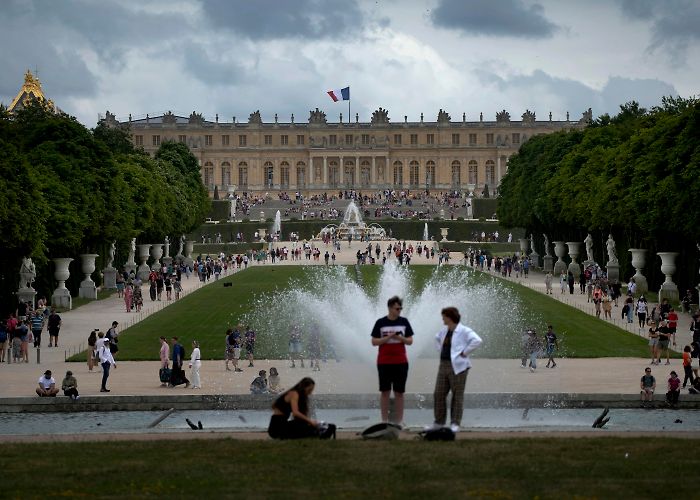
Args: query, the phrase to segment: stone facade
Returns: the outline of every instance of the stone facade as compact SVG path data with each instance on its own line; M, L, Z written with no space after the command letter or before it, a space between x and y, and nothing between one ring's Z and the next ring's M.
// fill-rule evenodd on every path
M305 194L346 189L366 190L387 189L473 190L479 197L487 184L490 193L495 193L507 169L508 160L524 142L536 135L581 127L590 121L590 109L577 121L551 121L537 121L534 112L526 111L519 121L511 121L510 114L504 110L498 113L496 121L467 121L465 115L456 122L446 111L440 110L434 121L407 121L391 122L388 111L380 108L373 113L370 123L360 122L356 114L354 123L329 122L324 112L318 109L310 111L307 123L296 123L293 116L289 122L264 122L259 111L251 113L246 123L242 123L233 118L232 122L210 121L194 111L189 117L175 115L169 112L164 115L120 122L108 111L105 120L111 126L129 125L135 146L153 154L164 141L176 141L186 143L200 162L202 179L212 195L215 185L223 198L232 186L237 191L253 192L300 191Z

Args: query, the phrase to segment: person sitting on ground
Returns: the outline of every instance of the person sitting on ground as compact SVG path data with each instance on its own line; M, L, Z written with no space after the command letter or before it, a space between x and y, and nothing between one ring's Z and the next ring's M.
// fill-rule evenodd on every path
M77 388L77 380L73 375L72 371L67 371L62 383L62 388L64 395L69 397L73 400L76 400L80 398Z
M281 386L281 380L276 367L271 367L268 379L268 389L270 393L275 394L279 394L284 390Z
M269 436L274 439L296 439L312 437L318 437L318 423L308 416L309 410L308 400L315 387L314 380L305 376L300 382L277 398L272 407L273 411L268 430Z
M38 381L38 386L36 390L37 395L41 397L55 397L59 391L55 386L55 380L52 376L52 372L50 370L46 370L43 376L40 377Z
M655 377L651 373L651 368L647 367L645 370L645 374L641 377L640 383L642 407L650 405L653 399L653 395L656 388L656 384Z
M259 370L259 376L255 378L252 382L250 386L250 390L251 394L265 394L269 393L268 386L268 382L266 376L266 370Z

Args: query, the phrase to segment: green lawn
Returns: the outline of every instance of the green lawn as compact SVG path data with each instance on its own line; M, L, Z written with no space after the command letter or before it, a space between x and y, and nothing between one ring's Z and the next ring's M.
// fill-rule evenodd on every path
M15 444L7 443L3 446L3 490L9 498L89 497L132 498L426 498L510 498L514 499L607 498L697 498L689 478L695 477L700 460L691 450L697 448L698 440L663 437L629 438L521 438L463 440L451 443L432 443L419 441L368 442L354 440L285 442L238 440L223 438L217 440ZM651 473L648 469L654 458L662 458L671 473ZM86 460L86 450L107 458Z
M120 339L120 360L158 360L159 336L164 335L169 338L176 335L182 338L189 353L189 341L199 339L205 359L223 359L224 332L230 325L234 325L253 307L268 309L273 315L276 307L274 291L285 289L292 282L303 285L311 282L318 271L296 266L256 266L236 275L230 276L189 295L172 305L124 331ZM525 287L481 273L472 273L470 280L476 283L489 283L509 289L518 300L529 325L535 326L542 335L547 323L552 323L561 340L562 355L573 357L644 357L647 352L646 342L642 339L601 320ZM267 332L258 331L257 358L286 357L286 343ZM483 357L511 357L517 355L517 340L506 347L502 341L485 342L477 354ZM361 270L361 281L371 295L376 290L381 266L363 266ZM412 266L413 287L420 290L435 271L435 266ZM450 267L439 269L438 273L449 273ZM82 361L85 355L78 355L71 360ZM519 332L513 331L510 338L518 338ZM348 269L350 276L355 276L355 269ZM260 298L263 293L268 298L261 303ZM225 282L232 282L233 286L223 287Z

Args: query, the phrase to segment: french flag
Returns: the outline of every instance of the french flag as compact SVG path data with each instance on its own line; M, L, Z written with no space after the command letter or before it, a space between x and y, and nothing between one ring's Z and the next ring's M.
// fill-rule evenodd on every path
M327 93L334 102L341 101L350 100L350 87L346 87L341 89L328 91Z

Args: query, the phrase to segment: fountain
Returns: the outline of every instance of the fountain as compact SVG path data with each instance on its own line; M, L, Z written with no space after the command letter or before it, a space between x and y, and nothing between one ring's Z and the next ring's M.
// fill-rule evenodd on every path
M277 236L279 240L280 238L281 240L281 215L279 210L277 210L275 216L274 222L272 227L272 231L271 233L273 237Z
M294 322L307 331L311 324L319 324L325 345L332 344L343 358L373 362L377 354L369 339L369 335L376 320L387 314L386 303L391 296L399 295L404 301L402 314L410 320L415 332L414 345L410 348L411 358L434 353L433 336L442 326L440 311L443 307L454 306L458 308L465 323L484 337L485 342L480 354L497 351L500 356L517 356L520 343L520 335L527 325L544 327L542 318L526 317L530 313L513 291L498 280L484 280L465 268L439 268L420 290L414 290L411 270L390 260L381 270L377 286L370 291L358 284L351 269L342 266L308 269L306 279L291 283L286 289L276 291L273 297L264 294L256 297L255 304L245 321L255 325L260 331L279 332L270 340L286 351L287 334ZM275 302L276 314L269 314L269 305Z
M429 241L430 238L429 237L428 226L427 221L424 225L423 237L423 241Z
M316 237L316 239L322 239L324 235L329 234L333 235L342 240L346 240L350 236L353 240L363 238L370 240L383 240L390 239L387 235L385 230L380 225L375 223L367 224L362 220L361 212L352 200L346 209L343 220L339 225L331 224L324 227Z

